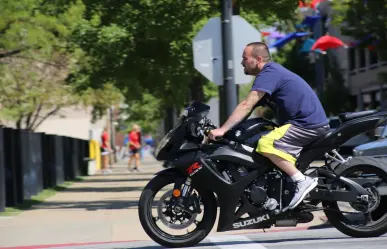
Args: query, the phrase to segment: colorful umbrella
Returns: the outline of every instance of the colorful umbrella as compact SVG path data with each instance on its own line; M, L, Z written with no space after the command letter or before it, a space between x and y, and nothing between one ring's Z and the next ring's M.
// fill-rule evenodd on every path
M313 0L310 4L311 8L316 9L317 9L319 5L322 1L323 0Z
M321 49L319 50L326 51L327 49L336 48L342 46L347 46L341 40L335 37L327 35L320 37L313 45L311 49L312 50Z
M272 32L270 34L270 38L277 39L283 38L285 35L286 34L283 34L277 31Z
M303 25L306 25L310 27L313 27L317 20L318 22L318 19L321 19L321 16L306 16L302 22Z
M305 8L310 7L310 4L309 3L305 3L305 1L301 0L298 1L299 3L298 7L301 8Z
M263 32L265 31L261 32L261 35L265 37L266 36L268 36L272 33L268 32Z
M279 39L268 47L272 48L275 47L277 48L280 48L294 39L300 37L306 36L310 34L309 32L293 32L288 34L284 37L280 39Z
M315 40L311 38L309 38L305 40L299 52L302 53L307 53L312 51L312 47L315 42Z

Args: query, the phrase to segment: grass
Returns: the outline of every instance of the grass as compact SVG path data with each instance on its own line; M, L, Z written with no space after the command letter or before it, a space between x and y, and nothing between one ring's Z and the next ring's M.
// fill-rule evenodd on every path
M36 195L37 196L32 196L31 199L27 199L23 201L24 202L14 207L6 207L4 212L0 212L0 216L12 216L20 214L21 212L29 209L35 205L39 204L43 202L48 198L53 196L58 192L65 190L75 182L83 181L83 177L78 177L71 181L67 181L60 185L50 188L45 189Z

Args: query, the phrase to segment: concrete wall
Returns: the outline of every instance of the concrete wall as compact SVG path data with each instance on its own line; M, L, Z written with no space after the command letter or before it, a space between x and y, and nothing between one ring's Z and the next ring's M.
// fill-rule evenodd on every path
M65 136L74 137L82 139L90 139L90 130L94 130L93 135L94 139L98 140L104 126L108 125L108 118L104 117L103 119L96 122L95 124L91 123L91 108L84 109L82 108L65 108L60 112L65 116L62 118L58 116L53 116L49 118L40 125L36 131Z

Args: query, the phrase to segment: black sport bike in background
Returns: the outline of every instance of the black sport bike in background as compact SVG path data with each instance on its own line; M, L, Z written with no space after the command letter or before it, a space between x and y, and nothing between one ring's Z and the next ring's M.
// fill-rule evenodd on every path
M196 245L207 236L215 224L219 206L219 214L217 232L242 229L267 229L273 226L280 227L288 227L295 226L299 223L307 223L315 219L312 212L323 210L332 225L344 234L355 237L371 237L383 235L387 232L387 159L367 157L343 158L336 149L350 138L379 126L387 122L387 113L375 111L344 113L339 115L342 123L338 128L332 129L323 136L304 148L295 164L301 172L314 178L318 177L319 184L296 209L283 211L292 199L295 189L291 179L268 159L255 152L258 139L254 136L270 131L279 125L264 118L247 118L216 141L211 141L207 137L210 130L216 128L206 116L210 112L210 107L202 103L194 101L183 113L177 125L160 141L155 154L157 160L170 162L173 167L159 171L144 188L139 201L139 218L145 232L157 243L166 247L187 247ZM325 164L320 167L313 167L309 164L318 159L325 159ZM268 105L268 101L260 100L259 105ZM339 203L344 203L344 209L340 207ZM161 189L171 186L165 190Z

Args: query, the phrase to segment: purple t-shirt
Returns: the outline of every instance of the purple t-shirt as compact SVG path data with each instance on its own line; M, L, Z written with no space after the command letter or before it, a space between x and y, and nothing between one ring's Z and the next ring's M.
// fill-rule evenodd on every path
M268 62L257 76L251 90L255 90L264 92L270 96L269 99L275 103L278 108L279 123L282 125L288 123L310 129L320 127L328 124L329 122L321 103L316 94L313 90L301 77L285 68L280 64L273 62Z

